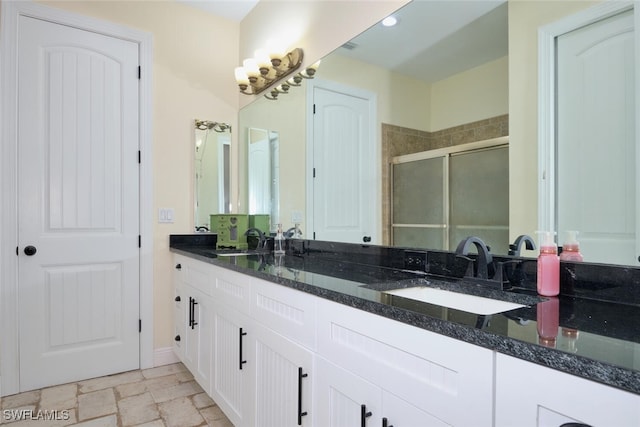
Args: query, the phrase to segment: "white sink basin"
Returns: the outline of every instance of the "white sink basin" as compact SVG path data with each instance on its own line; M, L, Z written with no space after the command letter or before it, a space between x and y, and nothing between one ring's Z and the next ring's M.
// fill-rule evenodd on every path
M384 293L401 297L433 304L480 315L488 315L495 314L519 308L525 307L525 305L482 297L454 292L428 287L413 287L386 291Z

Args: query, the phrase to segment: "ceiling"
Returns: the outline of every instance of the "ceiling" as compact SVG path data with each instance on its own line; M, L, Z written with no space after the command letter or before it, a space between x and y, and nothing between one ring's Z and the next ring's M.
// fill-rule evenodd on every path
M347 43L354 49L339 48L336 53L392 70L426 82L431 83L508 55L507 0L414 0L394 14L399 21L395 27L387 27L377 24ZM175 0L182 3L234 21L240 22L260 0Z
M204 10L217 16L220 16L233 21L240 22L253 8L257 4L259 0L175 0L181 3Z
M393 15L399 20L395 27L387 27L377 24L353 39L348 45L353 49L339 48L336 53L386 68L431 83L508 55L507 3L503 0L448 1L426 0L414 0Z

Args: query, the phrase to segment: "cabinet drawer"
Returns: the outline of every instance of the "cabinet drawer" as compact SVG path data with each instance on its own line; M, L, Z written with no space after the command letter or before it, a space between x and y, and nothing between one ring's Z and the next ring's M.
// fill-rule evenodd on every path
M252 283L252 302L251 307L252 315L259 323L312 350L316 348L316 307L315 302L317 298L299 291L258 279L253 278Z
M212 281L211 276L214 266L200 261L195 260L179 255L174 255L174 277L177 277L181 283L188 285L201 292L206 295L212 295Z
M243 274L219 267L213 266L212 279L213 296L217 304L237 310L246 315L250 314L251 290L251 277Z

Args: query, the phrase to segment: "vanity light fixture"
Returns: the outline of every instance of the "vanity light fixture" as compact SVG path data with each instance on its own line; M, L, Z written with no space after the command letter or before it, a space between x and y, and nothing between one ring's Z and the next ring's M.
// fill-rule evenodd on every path
M292 74L301 66L303 58L303 51L299 47L287 52L283 49L272 49L268 51L262 48L256 51L253 58L244 59L243 66L235 68L235 77L241 93L248 95L256 95L270 88L277 82ZM276 100L279 94L287 94L291 86L300 86L303 78L313 78L320 61L314 64L270 90L268 94L263 95L268 99Z

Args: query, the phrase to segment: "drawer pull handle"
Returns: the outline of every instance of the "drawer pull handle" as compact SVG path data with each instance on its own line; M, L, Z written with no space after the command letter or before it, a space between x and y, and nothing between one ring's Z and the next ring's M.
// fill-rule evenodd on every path
M247 363L247 361L243 359L243 336L247 336L247 333L243 331L243 328L239 328L239 369L242 370L243 368L243 364Z
M366 406L367 405L363 404L361 406L361 427L366 427L366 419L372 415L372 412L366 410Z
M308 415L308 411L302 411L302 379L308 377L309 374L303 373L303 368L299 366L298 371L298 413L297 417L298 423L297 425L302 426L302 417Z

